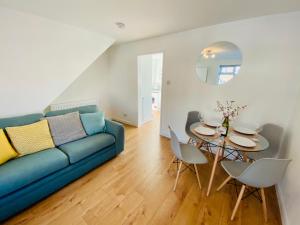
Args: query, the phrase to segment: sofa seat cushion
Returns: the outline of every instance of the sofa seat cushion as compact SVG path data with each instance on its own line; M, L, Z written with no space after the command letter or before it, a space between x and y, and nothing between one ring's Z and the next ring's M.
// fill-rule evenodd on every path
M67 157L61 150L54 148L41 151L12 160L0 166L0 198L5 195L15 191L40 179L68 166L69 162Z
M70 163L72 164L77 162L84 158L89 156L115 143L115 137L107 133L101 133L96 135L88 136L85 138L75 141L59 146L59 150L60 149L67 155L68 155Z

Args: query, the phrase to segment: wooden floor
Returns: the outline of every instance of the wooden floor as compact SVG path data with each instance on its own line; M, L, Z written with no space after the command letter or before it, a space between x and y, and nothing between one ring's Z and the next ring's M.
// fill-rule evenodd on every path
M62 225L77 224L90 225L94 224L115 225L134 225L141 225L145 224L158 225L162 224L221 225L227 224L234 225L245 225L280 224L280 216L274 189L266 189L269 219L268 223L264 223L262 210L260 202L253 197L243 200L234 221L230 221L230 215L236 201L235 189L232 185L228 185L219 192L215 191L216 187L227 177L221 168L217 168L217 176L209 198L205 195L212 163L198 167L202 184L202 192L198 187L196 178L192 171L187 170L181 175L176 192L171 191L175 180L175 165L168 173L167 166L171 158L169 140L159 136L159 123L156 119L140 128L126 127L126 148L122 154L56 193L10 220L5 224L57 224Z

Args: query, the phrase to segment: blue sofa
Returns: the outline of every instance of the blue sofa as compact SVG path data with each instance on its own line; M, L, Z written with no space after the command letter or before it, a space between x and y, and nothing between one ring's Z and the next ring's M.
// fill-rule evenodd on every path
M46 197L87 173L98 166L118 155L124 148L124 127L120 124L106 119L106 132L86 137L82 139L59 146L55 148L42 151L11 160L0 166L0 222L5 220ZM4 128L10 126L21 126L39 121L45 115L41 114L33 114L24 116L11 118L0 119L0 128ZM45 114L46 117L51 116L60 115L71 112L78 111L81 113L89 113L99 111L95 105L90 105L66 110L54 111Z

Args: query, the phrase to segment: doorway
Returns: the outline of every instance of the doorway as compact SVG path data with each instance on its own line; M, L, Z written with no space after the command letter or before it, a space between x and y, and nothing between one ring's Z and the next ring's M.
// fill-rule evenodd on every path
M138 56L137 62L138 64L138 107L139 111L138 113L139 123L139 127L145 123L153 120L154 118L160 120L161 98L162 79L163 69L163 53L154 53L152 54L142 55Z

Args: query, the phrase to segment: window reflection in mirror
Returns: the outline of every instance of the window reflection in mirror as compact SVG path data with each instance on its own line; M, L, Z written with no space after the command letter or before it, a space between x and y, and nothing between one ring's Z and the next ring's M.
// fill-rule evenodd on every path
M237 76L240 70L241 65L242 61L242 55L240 50L237 46L232 43L228 42L218 42L213 44L202 50L198 58L196 68L196 72L198 77L201 81L209 84L220 85L224 84L228 82Z

